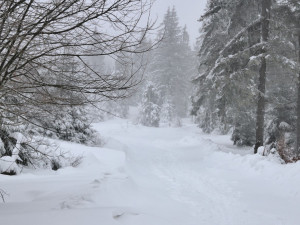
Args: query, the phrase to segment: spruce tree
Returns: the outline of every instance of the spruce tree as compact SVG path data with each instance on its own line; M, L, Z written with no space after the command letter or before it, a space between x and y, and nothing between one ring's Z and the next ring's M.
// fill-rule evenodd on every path
M228 132L230 128L234 129L232 137L235 143L246 143L250 145L254 144L253 133L255 121L253 119L255 112L256 103L254 100L261 92L260 88L257 88L258 83L258 73L260 65L258 62L262 56L264 43L260 43L261 29L262 20L259 16L258 8L260 7L260 2L255 0L251 1L242 1L238 0L224 1L210 0L208 6L207 11L202 18L203 22L202 35L199 41L200 47L199 55L200 57L199 76L193 80L196 85L196 89L193 99L193 105L192 114L196 116L201 126L208 132L217 129L224 133Z
M163 99L168 99L175 108L175 117L184 117L187 113L189 92L190 78L194 72L193 68L194 68L193 64L194 56L189 44L189 37L186 28L181 28L178 23L178 16L174 7L171 11L170 7L165 15L161 30L159 31L158 39L162 39L158 48L153 54L153 61L151 64L151 80L157 85Z
M149 82L147 85L142 97L142 102L140 108L140 121L142 125L152 127L159 127L160 115L160 105L159 107L160 97L159 92L153 83Z

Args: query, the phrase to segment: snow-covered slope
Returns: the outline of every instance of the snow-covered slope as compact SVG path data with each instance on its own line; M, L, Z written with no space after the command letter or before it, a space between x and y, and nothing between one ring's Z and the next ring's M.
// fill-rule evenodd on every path
M251 155L249 149L238 149L231 146L229 142L229 137L223 136L211 136L203 135L196 126L187 122L180 128L151 128L135 125L127 120L116 119L93 125L106 140L105 148L94 148L60 141L61 148L84 156L83 163L77 168L65 168L55 172L43 171L24 171L21 175L13 177L0 176L0 187L9 193L4 204L0 204L0 212L1 224L12 225L22 224L27 225L39 224L44 225L52 224L59 225L112 225L116 224L133 225L249 225L294 225L299 224L300 216L298 209L300 205L300 163L288 165L281 165L276 158L267 158L256 155Z

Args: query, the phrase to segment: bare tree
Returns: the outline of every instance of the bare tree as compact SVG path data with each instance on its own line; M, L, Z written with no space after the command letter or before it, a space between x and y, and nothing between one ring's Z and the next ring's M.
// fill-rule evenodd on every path
M124 52L139 53L138 46L153 26L149 21L142 27L141 22L143 17L149 15L150 1L114 0L109 1L103 0L86 1L82 0L9 0L0 2L0 86L1 100L6 101L1 103L1 111L8 111L13 114L16 110L12 109L13 102L17 101L17 107L32 105L59 104L81 104L88 100L87 96L92 94L103 97L116 97L116 91L122 91L134 86L137 82L132 74L125 77L116 77L112 74L102 74L92 69L89 63L89 57L101 55L112 56L117 53ZM58 96L60 89L78 95L75 101L70 95Z
M128 90L138 84L140 78L136 77L137 69L121 76L94 68L91 62L92 58L98 56L108 56L114 58L118 54L131 54L142 53L152 48L141 50L140 45L148 33L153 29L154 24L150 20L150 11L152 4L152 0L7 0L0 3L0 137L6 150L14 147L16 140L10 138L6 128L17 125L29 123L40 126L34 119L38 116L48 116L61 109L55 107L76 106L91 103L105 99L119 98L125 96Z
M8 0L0 2L0 114L1 124L29 120L31 112L42 111L47 114L47 105L79 105L93 101L122 97L127 90L137 84L139 80L135 77L136 71L122 76L116 76L112 73L106 74L93 68L90 62L91 57L100 56L113 56L124 52L129 53L141 53L139 46L145 37L153 28L153 23L149 22L150 9L152 4L151 0L141 0L137 1L127 0L95 0L91 1L81 0ZM151 47L142 51L148 51Z

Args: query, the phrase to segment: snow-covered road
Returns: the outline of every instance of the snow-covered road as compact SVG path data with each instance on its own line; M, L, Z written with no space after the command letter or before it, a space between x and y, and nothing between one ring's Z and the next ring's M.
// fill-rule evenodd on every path
M94 125L106 140L105 148L93 148L71 143L61 142L62 148L85 156L83 163L77 168L65 168L56 172L38 171L26 171L18 177L0 176L0 187L10 192L6 204L0 204L0 212L1 224L14 225L20 224L93 225L112 225L116 224L133 225L258 225L298 225L300 220L300 163L288 165L281 165L277 159L251 155L247 149L238 149L230 146L229 136L210 136L202 134L196 126L187 122L181 128L151 128L135 125L127 120L116 119Z

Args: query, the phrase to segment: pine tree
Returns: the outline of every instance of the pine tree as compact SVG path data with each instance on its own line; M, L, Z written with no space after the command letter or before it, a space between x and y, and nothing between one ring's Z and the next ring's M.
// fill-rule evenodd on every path
M300 128L299 121L300 103L299 88L298 84L295 80L299 79L299 73L300 53L298 49L300 45L299 33L300 25L299 19L300 17L300 5L299 1L292 0L288 0L274 5L272 12L275 19L271 20L271 26L274 20L272 28L271 35L276 38L271 39L272 43L277 48L270 48L273 54L272 61L273 73L271 91L268 95L273 97L277 101L271 101L272 109L272 120L268 129L268 136L267 143L272 146L276 147L282 133L286 133L285 143L284 143L286 155L283 160L291 159L299 154L297 151L300 137L299 132ZM290 129L282 129L282 124L286 124ZM281 137L281 142L283 141Z
M203 19L202 27L200 31L201 35L196 42L199 49L199 67L198 71L199 75L193 79L195 89L192 98L192 108L191 113L195 118L195 122L197 122L204 132L210 132L217 128L219 123L218 113L219 109L216 103L216 99L218 95L218 91L214 85L215 81L209 76L210 72L213 68L219 56L219 53L223 48L228 38L226 30L229 24L226 21L230 20L227 11L222 10L212 16L208 16L210 11L211 13L218 8L217 1L208 1L207 15Z
M298 47L297 55L298 53L298 61L296 65L298 64L299 69L300 61L300 2L296 0L289 0L284 4L280 5L279 10L284 10L285 13L288 21L291 28L292 34L296 36L295 44L294 45L296 50ZM297 88L297 99L296 116L297 120L296 125L296 137L295 152L298 157L300 157L300 70L298 69L297 74L298 79Z
M129 104L133 106L137 106L142 100L142 96L147 85L147 81L153 80L151 74L151 70L153 62L153 51L147 51L152 45L152 40L148 38L144 38L143 42L142 42L138 48L138 51L142 52L142 54L136 55L133 56L132 60L133 64L133 68L132 70L136 72L136 76L139 80L139 85L136 86L128 100Z
M256 148L265 143L276 142L276 129L280 129L280 124L287 124L292 125L295 117L293 104L296 96L296 87L293 81L295 73L299 73L295 52L299 39L295 40L295 32L290 32L299 26L297 16L300 2L294 0L283 2L265 0L261 1L254 0L248 1L235 0L225 1L211 0L208 4L207 11L202 18L203 24L199 41L199 53L200 59L199 76L194 79L196 90L192 99L193 103L192 113L196 118L203 129L209 132L215 129L228 130L228 126L234 128L232 138L236 144L247 143L251 145L256 143ZM264 138L265 129L268 123L268 136ZM257 140L252 140L254 132ZM273 18L270 20L271 13Z
M153 83L149 82L146 87L145 91L143 94L142 102L140 108L140 121L142 125L152 127L159 127L160 115L160 108L159 104L160 100L160 96L158 91L154 85Z
M265 31L269 26L268 19L265 15L259 17L258 7L263 8L259 1L242 1L238 0L226 1L221 1L211 0L208 5L207 13L201 18L204 20L203 31L203 38L201 38L199 75L193 82L199 87L193 99L193 108L192 113L199 116L200 111L203 115L201 120L210 122L202 127L209 127L208 132L217 128L226 133L230 127L235 128L233 138L235 143L239 140L243 143L253 144L253 119L255 105L258 104L257 121L258 128L256 131L258 137L263 140L264 116L265 78L266 72L265 47L268 35ZM260 96L258 103L252 100ZM261 78L257 77L260 70ZM242 135L236 135L240 132L245 133ZM241 131L247 128L247 132ZM205 118L204 116L210 117L210 119Z
M187 114L190 78L194 72L193 68L194 68L193 64L194 56L189 46L189 37L186 28L180 28L177 15L175 8L171 9L169 8L164 18L163 24L158 36L158 39L162 39L159 46L156 51L154 51L153 61L151 64L151 79L158 87L161 93L162 99L169 99L175 107L175 112L176 116L183 117Z

